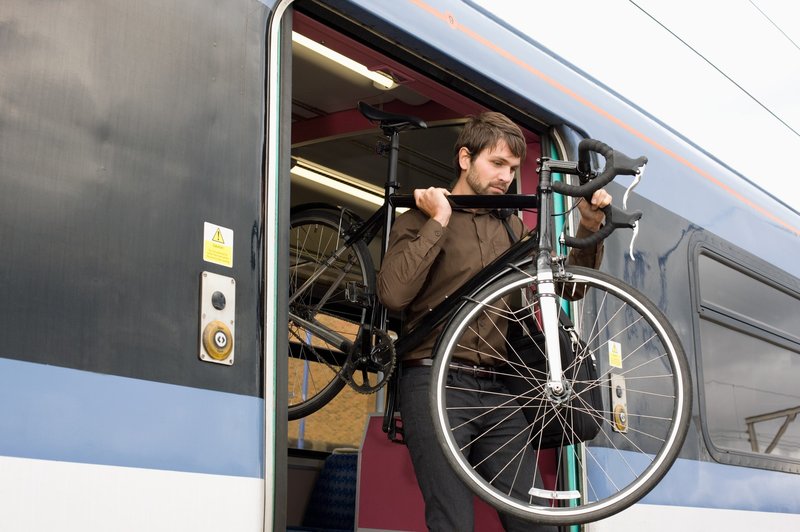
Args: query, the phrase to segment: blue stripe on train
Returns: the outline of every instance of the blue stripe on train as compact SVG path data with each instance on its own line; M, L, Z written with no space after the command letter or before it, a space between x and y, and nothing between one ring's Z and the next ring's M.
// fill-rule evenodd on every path
M0 455L51 460L262 478L263 401L258 398L88 372L0 358Z
M771 512L800 513L800 475L740 466L725 465L712 462L679 459L667 475L641 502L651 504ZM640 454L624 451L620 452L604 449L592 448L592 454L598 461L589 460L589 482L593 489L600 491L607 489L603 480L608 472L616 472L623 478L625 471L630 471L629 465L638 468L642 458ZM624 455L625 463L619 458L619 454Z

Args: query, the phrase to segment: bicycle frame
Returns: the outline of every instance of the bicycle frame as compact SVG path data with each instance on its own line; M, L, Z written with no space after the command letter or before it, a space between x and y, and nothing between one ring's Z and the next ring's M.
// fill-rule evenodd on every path
M297 289L290 299L290 304L299 297L335 262L339 259L354 242L362 241L366 243L371 242L382 226L383 230L381 258L388 248L388 239L395 216L395 208L391 201L399 187L397 179L397 171L399 156L399 130L395 128L384 128L384 132L390 137L387 180L384 186L384 203L365 221L361 223L352 231L344 235L344 241L303 285ZM351 353L354 347L353 342L322 325L304 319L294 314L290 314L294 321L315 335L336 346L343 352ZM385 331L389 313L378 301L374 300L374 294L369 294L371 301L367 322L370 330L374 327ZM347 271L345 269L327 293L317 305L321 308L336 285L342 280ZM370 348L370 335L362 335L362 352L367 352Z

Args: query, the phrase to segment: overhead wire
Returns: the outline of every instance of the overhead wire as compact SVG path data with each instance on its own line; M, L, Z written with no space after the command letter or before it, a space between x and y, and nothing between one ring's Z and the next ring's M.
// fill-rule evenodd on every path
M761 13L776 29L796 48L800 51L800 46L792 40L790 36L776 23L757 5L752 1L754 0L749 0L749 3L753 5L753 7Z
M751 99L797 136L800 137L800 133L777 115L768 107L752 94L724 72L701 53L641 6L635 0L627 0L633 5L662 28L669 33L700 58L738 88Z

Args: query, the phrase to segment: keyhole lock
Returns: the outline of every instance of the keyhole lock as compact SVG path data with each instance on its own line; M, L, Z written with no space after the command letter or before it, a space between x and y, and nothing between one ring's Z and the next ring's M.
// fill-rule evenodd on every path
M225 323L215 320L208 324L205 329L203 335L203 346L209 356L218 361L225 360L230 354L233 347L233 339L230 330Z
M214 341L216 345L219 349L225 349L228 342L228 338L226 334L220 331L217 331L214 336Z
M613 415L614 421L614 429L619 432L627 432L628 424L627 414L626 410L624 406L619 404L615 406Z

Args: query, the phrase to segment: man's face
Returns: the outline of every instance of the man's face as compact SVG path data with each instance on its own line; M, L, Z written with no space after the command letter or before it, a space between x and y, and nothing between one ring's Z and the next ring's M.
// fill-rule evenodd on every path
M520 158L513 155L507 144L504 140L500 140L495 147L483 150L473 162L466 159L467 170L466 182L475 194L505 194L515 176L521 162Z

